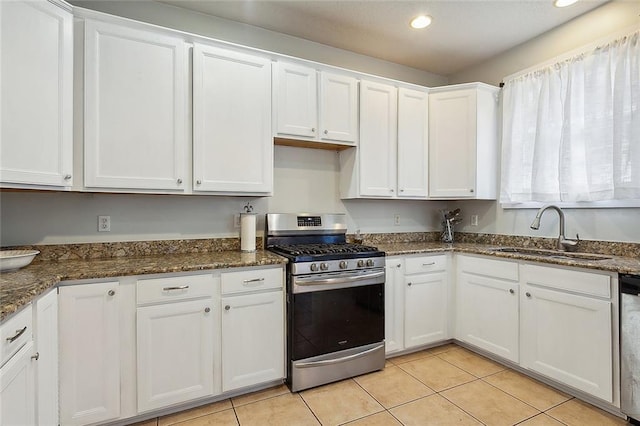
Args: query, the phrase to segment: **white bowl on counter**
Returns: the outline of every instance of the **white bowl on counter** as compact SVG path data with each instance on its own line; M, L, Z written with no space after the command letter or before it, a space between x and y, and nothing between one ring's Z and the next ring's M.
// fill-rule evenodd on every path
M40 253L38 250L0 250L0 271L4 272L13 271L19 269L28 265L32 262L36 255Z

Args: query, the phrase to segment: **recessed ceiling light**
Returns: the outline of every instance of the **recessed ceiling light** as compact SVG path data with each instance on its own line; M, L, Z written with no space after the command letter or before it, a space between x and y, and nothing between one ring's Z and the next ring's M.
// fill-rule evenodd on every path
M432 21L431 17L427 15L422 15L415 17L410 23L411 27L415 29L421 29L426 27L430 25Z
M569 6L577 2L579 0L555 0L554 2L554 6L560 8Z

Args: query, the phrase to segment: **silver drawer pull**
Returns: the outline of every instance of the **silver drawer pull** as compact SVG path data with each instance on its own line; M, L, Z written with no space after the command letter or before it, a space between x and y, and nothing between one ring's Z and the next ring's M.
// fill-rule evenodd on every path
M36 352L36 354L31 356L32 361L33 360L37 360L35 361L39 360L39 352Z
M181 290L184 290L189 288L189 285L181 285L183 286L165 287L164 286L163 291Z
M422 266L432 266L436 264L436 262L432 262L428 263L423 263Z
M251 279L243 280L243 285L247 285L253 283L257 283L265 281L265 278L254 278L256 279Z
M19 330L16 330L16 333L11 337L7 337L6 340L10 343L14 342L17 339L24 334L27 329L27 326L25 326L25 327Z

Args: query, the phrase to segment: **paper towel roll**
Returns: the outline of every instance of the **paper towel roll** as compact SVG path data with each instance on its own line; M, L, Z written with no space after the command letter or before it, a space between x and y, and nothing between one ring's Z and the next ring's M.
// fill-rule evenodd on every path
M240 213L241 237L241 252L252 252L256 251L256 214L250 213Z

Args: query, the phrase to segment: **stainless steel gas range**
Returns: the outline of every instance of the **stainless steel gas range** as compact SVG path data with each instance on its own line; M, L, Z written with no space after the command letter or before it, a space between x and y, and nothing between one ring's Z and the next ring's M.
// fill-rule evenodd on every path
M384 333L384 313L385 253L373 247L346 242L346 217L342 214L266 214L265 242L267 249L288 258L287 278L287 383L293 392L384 368L385 360Z

